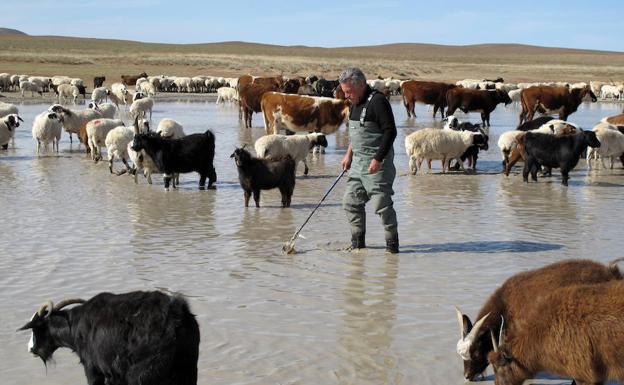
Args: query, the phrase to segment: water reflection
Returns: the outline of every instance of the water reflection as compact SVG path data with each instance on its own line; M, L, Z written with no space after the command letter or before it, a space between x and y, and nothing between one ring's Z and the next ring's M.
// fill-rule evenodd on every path
M368 267L363 253L352 253L344 288L342 292L343 298L342 304L344 312L342 326L339 332L339 341L346 354L345 358L349 364L348 370L352 373L348 383L365 384L392 384L400 382L400 376L396 354L392 351L393 337L392 333L396 315L396 306L395 299L398 270L398 255L386 256L382 266L371 266L371 260Z

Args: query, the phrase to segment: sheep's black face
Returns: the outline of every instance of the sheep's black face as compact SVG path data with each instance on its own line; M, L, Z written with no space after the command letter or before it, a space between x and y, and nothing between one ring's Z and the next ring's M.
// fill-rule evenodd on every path
M600 141L598 139L595 132L591 131L583 131L583 133L588 143L589 147L596 148L600 147L601 145Z
M319 135L317 140L318 144L319 145L326 148L328 145L327 139L326 139L325 135Z
M41 358L44 363L48 361L59 346L55 344L50 332L49 325L54 319L45 316L47 315L45 314L41 316L36 313L31 320L31 321L18 330L31 330L31 337L28 346L28 351L34 355Z
M501 100L505 105L508 105L513 102L512 101L507 92L503 90L499 90L498 92Z

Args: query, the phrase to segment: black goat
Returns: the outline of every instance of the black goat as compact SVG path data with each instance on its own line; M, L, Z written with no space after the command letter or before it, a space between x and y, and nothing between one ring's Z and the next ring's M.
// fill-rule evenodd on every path
M518 146L525 159L523 174L523 180L528 183L528 175L530 171L533 180L537 182L537 172L540 165L553 168L560 168L562 176L562 185L567 186L569 177L569 171L573 169L577 164L582 153L586 150L588 146L595 148L600 147L600 143L594 131L582 131L579 133L572 135L557 136L546 134L527 132L520 141Z
M490 148L488 147L489 137L479 123L475 124L468 122L460 122L455 116L451 116L444 119L449 121L448 126L451 129L457 131L467 131L479 133L483 135L484 139L483 143L473 145L467 148L460 158L462 162L468 160L468 166L472 168L475 172L479 151L481 150L486 151ZM456 163L448 169L456 171L460 168L459 163Z
M106 79L106 77L104 76L98 76L94 77L94 88L96 88L101 87Z
M260 194L261 190L267 190L275 188L279 188L281 195L282 207L290 207L292 194L294 193L295 181L296 163L289 155L280 159L263 159L252 157L250 153L243 148L236 148L230 157L235 159L238 171L240 184L244 191L245 207L248 207L250 197L252 193L257 208L259 206Z
M542 125L554 119L552 116L542 116L532 120L524 122L517 127L516 130L521 131L528 131L540 128Z
M159 292L136 292L123 294L101 293L88 300L75 299L61 301L55 306L50 302L42 305L29 322L18 330L33 330L28 350L46 363L58 348L67 347L76 353L84 367L88 385L118 384L185 385L195 385L197 381L197 365L200 336L199 327L185 300L179 297L172 297ZM62 309L73 304L80 304L70 309Z
M209 180L207 189L213 189L217 176L213 163L215 150L215 138L212 131L208 130L202 134L193 134L177 139L162 138L159 133L149 132L135 135L131 149L138 152L144 150L153 160L160 171L164 173L164 181L165 189L168 189L174 174L179 173L198 172L200 175L199 188L204 189L206 178ZM172 187L176 188L175 179Z

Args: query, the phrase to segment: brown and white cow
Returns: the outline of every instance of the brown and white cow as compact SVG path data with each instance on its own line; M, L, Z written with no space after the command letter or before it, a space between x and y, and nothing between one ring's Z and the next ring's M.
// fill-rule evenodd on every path
M434 118L439 108L442 119L444 116L444 109L447 105L446 96L447 91L457 86L441 82L419 81L409 80L411 81L404 81L401 87L404 105L406 109L408 117L416 117L414 109L416 102L434 106L433 113Z
M592 102L596 102L597 98L589 87L569 89L568 87L544 86L534 86L523 90L520 97L521 99L522 111L519 118L519 125L526 121L532 121L536 111L545 114L550 114L559 113L559 120L567 120L568 116L576 111L586 95L591 97Z
M292 95L275 92L267 92L262 97L261 105L264 118L266 134L277 134L279 130L283 129L294 132L300 131L307 132L319 132L326 135L334 133L348 119L349 111L349 101L325 97L318 97L299 95Z
M512 102L506 91L502 90L477 90L462 88L451 88L446 95L447 103L448 107L447 112L447 116L452 115L458 108L465 113L472 112L481 112L482 126L490 126L490 114L496 107L500 103L507 105Z

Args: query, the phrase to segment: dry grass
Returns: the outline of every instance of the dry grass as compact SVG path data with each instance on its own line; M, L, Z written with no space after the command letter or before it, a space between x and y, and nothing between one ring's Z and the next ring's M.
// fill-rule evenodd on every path
M376 76L454 81L465 78L492 78L502 76L507 81L560 81L624 80L624 53L550 48L516 45L443 46L420 44L398 44L379 46L342 48L288 47L236 42L186 45L157 44L111 40L61 37L0 35L0 72L19 73L38 75L65 75L84 78L89 84L93 76L104 74L110 82L117 80L121 74L132 74L145 71L149 74L238 76L242 74L267 75L275 74L302 75L316 74L335 78L345 67L358 65L371 77Z

